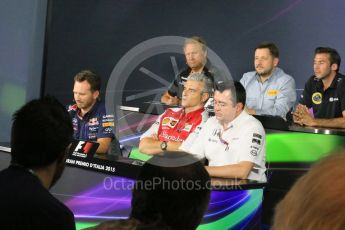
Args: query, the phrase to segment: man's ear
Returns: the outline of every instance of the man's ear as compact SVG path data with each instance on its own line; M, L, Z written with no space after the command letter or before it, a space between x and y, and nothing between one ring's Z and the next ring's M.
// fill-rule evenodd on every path
M338 68L338 64L334 63L331 65L331 69L334 71L336 71Z
M236 112L239 112L243 110L244 108L244 104L240 102L238 103L236 103Z
M207 48L203 53L203 59L204 57L203 64L204 65L206 65L207 61Z
M97 90L93 92L93 98L96 99L98 98L100 93L99 90Z
M201 101L204 103L206 103L209 98L209 93L205 92L206 93L203 93L201 97Z
M279 58L275 57L273 61L273 64L275 68L279 63Z

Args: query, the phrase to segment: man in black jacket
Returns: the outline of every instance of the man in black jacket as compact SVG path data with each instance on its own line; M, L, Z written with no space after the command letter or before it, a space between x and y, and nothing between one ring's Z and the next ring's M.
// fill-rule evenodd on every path
M344 75L340 74L339 71L341 60L340 56L335 49L326 47L319 47L315 49L314 66L314 75L310 77L306 84L298 106L293 114L294 122L303 125L320 127L341 128L345 128L345 79Z
M52 195L49 190L57 181L60 177L64 169L66 156L69 149L72 138L73 132L72 124L69 115L63 106L54 98L47 97L32 101L25 105L14 114L11 137L11 163L8 168L0 172L0 203L1 229L75 229L74 217L72 212Z
M214 77L208 70L205 65L207 61L207 49L206 42L200 37L196 37L187 38L183 48L188 68L181 72L176 78L169 88L163 95L161 98L161 102L170 105L179 105L182 95L184 84L190 74L195 73L203 73L206 77L210 78L213 83Z

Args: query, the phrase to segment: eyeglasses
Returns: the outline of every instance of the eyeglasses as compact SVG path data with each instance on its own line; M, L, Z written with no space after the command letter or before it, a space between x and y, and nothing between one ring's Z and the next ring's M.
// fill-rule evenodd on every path
M214 107L217 106L221 107L222 108L228 106L226 105L229 105L224 102L215 101L214 99L213 103Z

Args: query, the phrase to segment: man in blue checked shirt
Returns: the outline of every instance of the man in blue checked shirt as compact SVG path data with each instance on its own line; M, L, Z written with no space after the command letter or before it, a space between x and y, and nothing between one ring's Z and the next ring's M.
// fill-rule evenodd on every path
M245 73L240 81L245 88L247 93L246 111L252 115L266 115L279 116L285 119L288 112L294 105L296 101L296 97L295 80L281 69L277 66L279 62L279 50L275 44L269 42L265 42L258 45L255 49L254 63L255 71Z

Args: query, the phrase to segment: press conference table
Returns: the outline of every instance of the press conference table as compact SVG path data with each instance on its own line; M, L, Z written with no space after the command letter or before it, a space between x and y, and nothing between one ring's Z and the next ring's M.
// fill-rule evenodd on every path
M212 178L212 195L211 202L200 229L221 229L228 228L241 229L244 225L260 227L262 206L263 206L263 223L269 223L275 205L286 193L297 178L307 171L313 163L338 147L345 145L345 130L337 129L323 129L312 127L303 127L298 125L283 123L278 123L271 117L264 117L262 122L266 130L267 149L266 154L269 180L268 184L254 181ZM145 163L139 160L113 156L97 156L94 158L80 161L78 165L69 163L61 179L52 190L53 194L71 208L76 217L78 228L86 227L107 219L116 218L125 218L129 215L130 207L131 189L114 189L115 184L122 184L133 185L141 167ZM0 143L0 162L4 165L4 157L9 161L9 155L3 152L10 152L9 143ZM128 107L124 110L137 114L145 109ZM262 204L263 194L265 198Z
M102 155L100 156L96 155L93 158L83 159L74 158L70 156L67 160L67 166L61 178L58 182L51 190L54 196L63 202L71 209L75 216L77 229L85 228L106 220L113 219L128 218L131 208L131 192L137 176L144 162L140 161L116 156ZM211 178L211 200L202 222L198 229L243 229L244 226L254 228L260 228L261 224L261 212L263 196L263 189L267 184L262 182L247 180L240 180L217 178ZM9 165L10 157L8 151L0 151L1 170Z
M263 205L263 223L270 224L273 214L275 205L283 198L297 179L302 175L307 172L313 163L326 156L341 147L345 147L345 129L310 127L302 126L287 122L282 118L271 116L255 116L263 125L266 131L266 150L267 174L269 179L268 184L265 189L265 197ZM147 114L156 115L162 113L168 106L157 103L148 103L144 104L139 107L133 107L129 106L120 108L125 113L131 113L136 114L136 119L140 120L139 113L147 118ZM134 151L133 157L140 159L144 157ZM133 140L134 146L138 145Z

